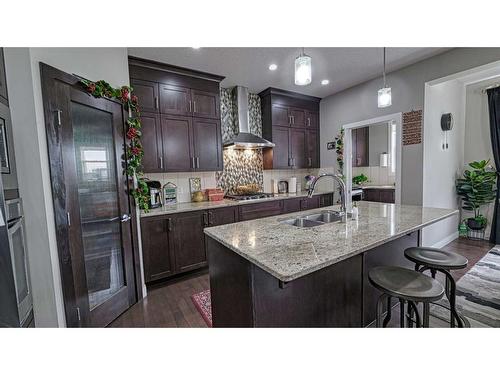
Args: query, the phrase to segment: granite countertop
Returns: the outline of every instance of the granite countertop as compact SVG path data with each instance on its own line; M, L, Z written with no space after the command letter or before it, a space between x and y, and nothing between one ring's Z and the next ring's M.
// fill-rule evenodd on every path
M152 209L147 213L141 210L140 217L147 217L170 214L193 211L204 210L225 207L256 203L260 203L268 201L288 199L302 197L307 197L307 192L305 191L295 193L275 194L274 197L258 199L239 201L225 199L221 201L186 202L165 206L158 208ZM319 195L331 193L334 191L319 191L314 193L314 195Z
M346 223L331 223L309 228L300 228L280 222L286 219L306 215L310 212L331 209L338 209L338 206L318 209L219 226L203 229L206 234L282 281L288 282L358 254L443 219L457 214L459 210L451 209L428 208L419 206L399 205L362 201L358 203L359 215L358 220L350 220Z

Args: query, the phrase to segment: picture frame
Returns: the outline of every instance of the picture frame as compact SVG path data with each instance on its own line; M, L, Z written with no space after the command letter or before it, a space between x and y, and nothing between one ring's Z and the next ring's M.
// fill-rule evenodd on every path
M5 119L0 117L0 169L2 174L9 174L11 173L10 169L10 165L8 149L7 138L7 131L6 126Z

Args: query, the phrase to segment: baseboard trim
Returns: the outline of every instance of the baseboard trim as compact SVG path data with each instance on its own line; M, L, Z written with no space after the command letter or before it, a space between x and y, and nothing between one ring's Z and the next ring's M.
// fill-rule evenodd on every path
M459 237L458 231L433 244L431 247L440 248L441 248L448 244Z

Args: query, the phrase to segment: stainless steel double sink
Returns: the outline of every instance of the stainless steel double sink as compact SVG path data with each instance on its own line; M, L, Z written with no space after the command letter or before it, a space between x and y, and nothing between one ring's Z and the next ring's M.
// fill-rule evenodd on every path
M305 228L314 227L326 224L326 223L341 222L343 219L343 215L341 212L328 210L329 211L325 211L315 212L308 215L301 216L294 218L283 220L282 223L298 227Z

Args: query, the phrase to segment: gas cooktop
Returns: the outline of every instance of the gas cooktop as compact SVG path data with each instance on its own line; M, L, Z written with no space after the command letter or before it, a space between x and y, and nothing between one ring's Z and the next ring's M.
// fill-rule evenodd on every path
M235 200L248 200L261 199L270 198L274 197L274 195L269 193L251 193L249 194L239 194L241 195L233 194L229 194L224 197L230 199Z

